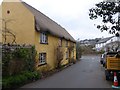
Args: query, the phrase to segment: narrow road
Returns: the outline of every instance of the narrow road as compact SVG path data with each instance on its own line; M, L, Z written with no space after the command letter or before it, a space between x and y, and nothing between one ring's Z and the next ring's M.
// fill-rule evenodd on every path
M109 82L105 80L104 69L100 64L99 61L100 57L98 56L88 55L90 56L83 56L81 59L81 61L79 61L75 64L67 68L62 71L55 74L51 76L46 78L46 79L39 80L33 83L28 84L22 87L23 88L111 88L112 82L109 81Z

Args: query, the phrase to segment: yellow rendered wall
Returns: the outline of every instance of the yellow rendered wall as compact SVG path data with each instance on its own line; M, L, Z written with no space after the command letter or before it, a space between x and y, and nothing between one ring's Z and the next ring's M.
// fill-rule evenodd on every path
M36 57L37 61L36 60L37 64L36 63L37 67L36 65L37 69L41 69L43 66L43 68L46 67L50 69L56 68L55 67L56 55L56 51L57 47L59 44L59 39L61 39L52 35L48 34L48 44L40 44L40 33L39 32L35 32L35 43L37 51L37 59ZM68 64L68 59L66 59L66 52L68 49L67 48L69 47L66 47L66 41L64 38L62 41L62 47L61 47L63 51L64 55L64 57L62 61L61 62L62 65ZM39 65L39 53L46 53L47 55L46 59L47 61L46 60L47 64L46 65L40 66ZM75 50L74 57L75 55L74 59L76 60L76 52ZM71 42L69 40L68 44L69 46Z
M37 55L39 55L39 53L44 53L44 51L47 55L46 59L47 61L45 62L47 62L47 66L51 69L53 69L55 66L56 54L55 56L56 52L57 51L55 51L58 45L58 38L55 37L49 34L48 37L48 44L40 44L40 32L35 32L35 43L37 51ZM39 64L39 56L37 56L37 63L38 69L42 67L45 67L46 65L42 66L38 66Z
M37 32L35 29L34 21L34 17L32 13L24 6L19 2L5 2L3 3L2 4L2 19L7 20L12 20L8 23L7 24L7 28L9 28L13 34L14 33L16 36L16 40L17 44L30 44L35 45L37 51L36 64L37 69L39 69L39 70L43 68L51 69L55 68L56 54L56 49L59 44L59 39L61 39L50 34L48 34L48 45L44 44L40 44L40 32ZM42 66L38 66L39 64L39 53L43 53L41 52L46 52L47 56L46 58L47 60L47 64ZM64 54L64 58L61 63L63 65L68 63L68 60L66 60L66 52L68 47L66 47L66 41L64 38L62 41L62 47ZM7 43L11 43L12 41L12 37L8 37L7 39ZM74 53L75 59L76 61L76 50ZM71 41L68 41L68 45L70 45ZM7 12L9 9L10 13L8 14ZM4 22L1 23L3 23L2 25L4 26Z
M30 11L24 6L23 7L22 3L18 2L3 2L2 5L2 26L5 27L5 22L7 22L6 24L6 28L14 34L15 34L16 38L17 45L18 44L34 44L34 31L35 33L34 26L34 17ZM7 43L11 43L13 40L13 36L7 36ZM4 38L2 38L2 39L4 43ZM4 18L4 22L3 20ZM9 35L11 35L10 33Z

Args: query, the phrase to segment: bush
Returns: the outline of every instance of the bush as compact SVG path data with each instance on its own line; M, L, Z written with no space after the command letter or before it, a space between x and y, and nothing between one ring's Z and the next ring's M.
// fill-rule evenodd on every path
M35 63L36 51L34 46L30 46L29 48L26 46L20 46L22 47L18 46L13 47L11 46L5 46L5 48L3 44L2 57L2 75L4 76L8 76L20 74L22 71L34 71L35 69Z
M27 72L22 72L21 74L13 76L11 76L3 78L2 85L2 87L3 89L8 88L15 88L25 84L25 83L33 81L39 79L41 75L36 71L32 72L25 71Z
M40 78L40 74L36 71L32 72L27 72L21 73L26 76L28 80L36 80Z

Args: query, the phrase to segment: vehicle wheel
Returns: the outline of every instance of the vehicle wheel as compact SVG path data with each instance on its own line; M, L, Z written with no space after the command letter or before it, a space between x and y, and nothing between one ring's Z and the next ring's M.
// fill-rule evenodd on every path
M108 71L106 69L105 72L106 80L110 80L110 75Z

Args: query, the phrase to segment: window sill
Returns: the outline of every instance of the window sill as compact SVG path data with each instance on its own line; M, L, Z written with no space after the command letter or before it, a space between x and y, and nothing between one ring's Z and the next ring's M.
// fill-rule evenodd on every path
M44 63L42 64L38 64L38 66L42 66L47 64L48 63Z
M40 44L43 44L48 45L48 43L44 43L40 42Z

